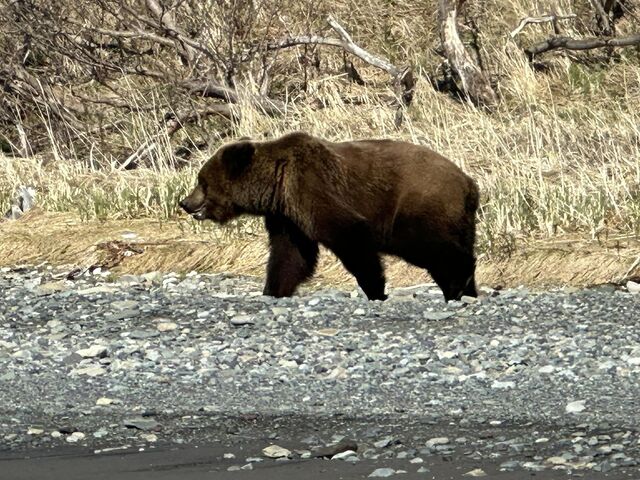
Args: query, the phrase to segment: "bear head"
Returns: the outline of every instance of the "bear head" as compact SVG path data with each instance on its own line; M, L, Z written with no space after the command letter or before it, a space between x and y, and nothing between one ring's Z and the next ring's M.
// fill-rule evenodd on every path
M245 213L244 208L239 205L234 200L238 198L238 190L242 188L242 178L247 172L252 164L255 148L251 141L244 138L239 141L222 147L204 164L199 172L196 185L192 192L179 203L180 207L197 220L209 219L219 223L224 223Z

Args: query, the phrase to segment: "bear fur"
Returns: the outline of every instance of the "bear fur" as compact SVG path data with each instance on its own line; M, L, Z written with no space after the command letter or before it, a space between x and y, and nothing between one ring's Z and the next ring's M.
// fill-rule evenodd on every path
M209 219L221 223L244 214L264 216L270 243L270 250L264 294L279 297L292 295L300 284L312 275L316 266L320 243L331 250L354 277L370 300L386 300L384 275L380 254L395 255L412 264L426 269L443 292L445 300L459 299L462 295L476 296L474 247L475 239L475 218L480 196L475 182L450 160L423 146L393 140L363 140L334 143L297 131L271 141L257 142L245 139L222 147L206 162L199 172L197 185L189 196L179 203L182 208L198 220Z

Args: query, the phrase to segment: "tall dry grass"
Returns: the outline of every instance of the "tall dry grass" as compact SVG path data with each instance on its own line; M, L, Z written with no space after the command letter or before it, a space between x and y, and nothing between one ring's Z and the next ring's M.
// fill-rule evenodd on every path
M249 136L255 139L272 138L293 130L304 130L331 140L379 137L402 139L426 145L454 160L478 181L482 194L479 229L479 249L490 254L509 253L520 240L569 234L596 238L609 235L639 235L640 223L640 55L631 48L611 62L577 62L558 53L547 54L547 72L535 72L522 54L521 46L548 36L548 27L529 27L514 41L507 35L523 15L543 13L554 5L563 13L573 11L575 2L539 2L533 11L530 3L518 0L493 0L476 7L483 29L483 50L489 70L496 75L501 102L494 114L487 114L435 91L428 80L439 60L432 50L437 44L434 5L411 2L402 5L378 0L323 5L318 11L335 13L349 26L354 38L372 51L379 52L398 63L413 63L419 77L416 95L400 129L394 128L394 111L388 107L388 79L360 64L369 82L365 88L348 83L343 76L326 73L310 79L305 96L288 98L287 112L279 119L267 116L246 104L240 105L241 120L232 136ZM107 152L93 151L79 163L54 154L53 160L0 158L0 210L7 210L14 187L23 183L35 186L39 194L39 203L47 210L77 212L85 220L150 217L165 220L178 218L177 202L190 188L201 163L221 142L212 142L210 150L195 158L190 166L178 171L172 168L172 139L156 132L159 119L147 112L130 116L119 137L133 151L153 136L157 141L148 167L124 172ZM133 83L126 89L131 101L144 105L169 103L160 91L141 90ZM251 222L236 224L234 233L258 227ZM579 35L579 25L567 24L567 33ZM248 93L255 88L248 77L243 86ZM358 97L359 105L344 102L345 97ZM181 141L190 134L187 128L180 133ZM322 109L309 99L322 100ZM50 121L44 111L40 120ZM57 152L52 134L52 152ZM188 222L189 228L203 228ZM496 9L504 14L491 16Z

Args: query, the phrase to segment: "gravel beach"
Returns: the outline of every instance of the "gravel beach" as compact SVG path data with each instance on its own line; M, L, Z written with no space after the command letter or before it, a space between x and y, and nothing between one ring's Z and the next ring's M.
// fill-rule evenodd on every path
M226 275L179 275L154 273L112 279L107 273L58 270L46 267L0 270L0 478L136 478L144 478L148 470L128 468L137 463L157 465L152 478L173 478L162 465L174 457L183 478L312 478L529 478L640 478L640 329L640 295L610 286L540 292L523 289L483 292L483 298L446 303L434 284L392 290L387 302L368 302L359 291L314 290L284 300L264 297L260 280ZM117 470L120 460L128 476L109 477L108 468ZM48 477L37 472L54 471L57 464L66 474ZM63 467L74 459L77 469Z

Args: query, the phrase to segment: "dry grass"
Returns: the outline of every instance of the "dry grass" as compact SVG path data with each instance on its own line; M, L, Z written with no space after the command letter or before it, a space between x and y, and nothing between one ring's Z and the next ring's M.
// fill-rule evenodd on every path
M197 233L185 228L184 221L161 222L150 219L97 221L81 221L77 216L66 213L50 214L37 209L18 221L0 223L0 267L47 262L58 265L81 266L107 266L115 274L167 271L186 273L193 271L214 273L226 272L263 278L268 253L266 237L262 232L252 235L215 237L205 232ZM640 276L640 242L631 238L618 238L604 242L588 242L571 239L528 243L508 258L481 262L478 271L479 285L512 287L522 285L541 287L566 285L581 286L605 283L619 283L628 278ZM317 273L307 285L311 288L329 285L354 289L355 282L332 254L323 249ZM395 287L412 285L431 281L426 273L397 259L388 257L385 261L388 283Z

